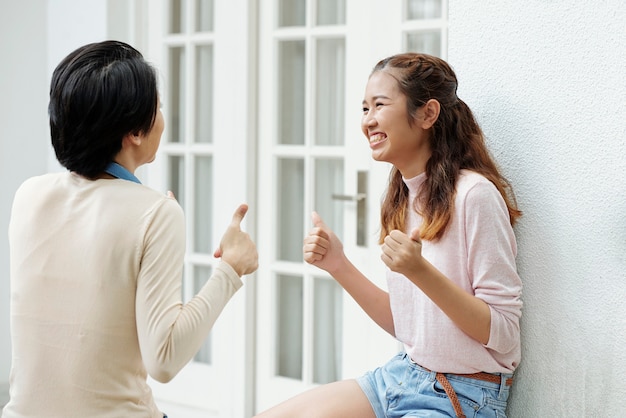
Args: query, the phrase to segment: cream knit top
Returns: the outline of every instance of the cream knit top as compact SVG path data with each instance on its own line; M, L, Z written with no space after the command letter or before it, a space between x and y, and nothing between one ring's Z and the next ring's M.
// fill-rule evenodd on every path
M228 300L242 285L242 281L228 263L220 262L214 270L213 275L195 297L185 304L181 303L181 283L185 245L185 229L182 209L176 201L143 185L120 179L89 180L71 173L46 174L27 180L16 193L9 227L11 287L12 368L10 379L10 401L4 409L2 418L39 417L118 417L163 417L145 380L148 372L155 380L167 382L192 359Z

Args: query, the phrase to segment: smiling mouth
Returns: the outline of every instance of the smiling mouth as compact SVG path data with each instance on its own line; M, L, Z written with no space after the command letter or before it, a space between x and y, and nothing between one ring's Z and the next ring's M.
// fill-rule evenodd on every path
M369 137L369 143L372 144L370 145L379 143L383 141L387 138L386 135L378 133L370 136Z

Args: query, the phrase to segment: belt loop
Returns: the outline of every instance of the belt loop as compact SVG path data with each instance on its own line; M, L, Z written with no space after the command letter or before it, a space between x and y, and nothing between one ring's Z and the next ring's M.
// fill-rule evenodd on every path
M428 370L429 374L429 379L431 382L435 382L433 381L437 380L437 372Z
M502 400L504 396L504 391L507 390L508 392L508 388L507 383L508 383L510 378L505 374L501 373L500 376L501 379L500 386L498 394L498 400Z

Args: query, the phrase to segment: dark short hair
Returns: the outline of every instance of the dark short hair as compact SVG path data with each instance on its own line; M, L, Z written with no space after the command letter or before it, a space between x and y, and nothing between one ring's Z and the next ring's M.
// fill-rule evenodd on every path
M150 132L156 116L158 99L157 77L155 69L145 61L141 53L126 43L115 41L105 41L85 45L75 50L62 60L53 72L50 89L49 113L52 144L58 161L69 170L90 178L98 176L121 149L123 137L127 134L140 134Z

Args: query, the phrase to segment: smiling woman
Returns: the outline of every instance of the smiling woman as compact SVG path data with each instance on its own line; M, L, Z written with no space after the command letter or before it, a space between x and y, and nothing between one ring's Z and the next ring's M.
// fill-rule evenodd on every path
M508 184L498 171L485 146L483 135L467 105L456 95L457 77L445 61L430 55L407 53L384 58L374 68L367 83L363 103L362 130L369 142L373 159L393 164L387 192L381 211L381 258L387 268L387 292L378 287L356 268L344 253L342 242L315 211L312 217L313 227L304 239L303 256L305 261L329 273L382 329L403 343L404 350L384 365L355 379L342 380L304 392L262 413L258 417L372 417L407 416L419 413L488 417L505 413L513 373L520 362L521 282L515 267L516 244L511 225L521 214L507 191Z

